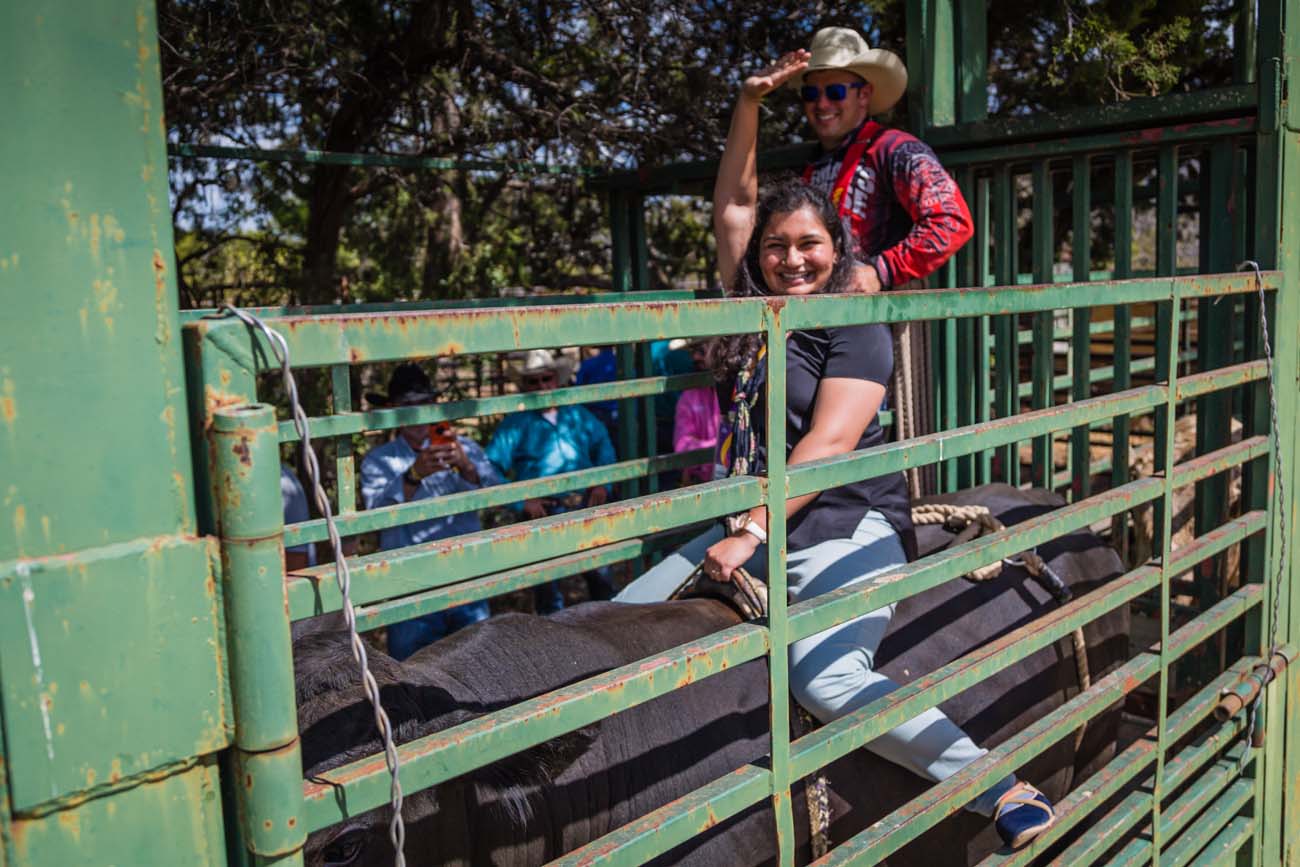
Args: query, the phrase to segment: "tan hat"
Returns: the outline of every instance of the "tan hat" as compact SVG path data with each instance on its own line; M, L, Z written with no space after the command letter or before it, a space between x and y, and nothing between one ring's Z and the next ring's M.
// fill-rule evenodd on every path
M887 111L895 105L905 92L908 78L905 64L895 53L884 49L872 49L855 29L836 27L825 27L815 33L810 47L811 57L808 65L801 73L790 80L789 85L797 89L803 85L805 76L816 71L841 69L854 73L871 83L873 91L867 114L875 115Z
M573 366L571 360L566 356L562 354L557 357L551 351L544 349L535 349L524 352L521 357L521 362L518 366L507 369L509 376L516 381L526 376L543 371L553 371L556 375L557 384L562 386L567 384L573 372Z

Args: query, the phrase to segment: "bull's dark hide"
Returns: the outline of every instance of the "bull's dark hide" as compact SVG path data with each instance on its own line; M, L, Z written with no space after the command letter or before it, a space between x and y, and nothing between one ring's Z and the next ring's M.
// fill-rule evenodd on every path
M767 669L761 661L732 669L407 800L407 858L409 864L541 864L767 753ZM496 617L425 649L401 664L372 653L384 700L403 740L426 734L734 625L737 616L711 599L648 606L592 603L544 618L516 615ZM1047 594L1015 568L988 584L953 581L901 604L878 658L884 670L903 683L1029 621L1051 607ZM295 642L305 772L312 775L379 749L345 642L335 633L311 632ZM996 744L1078 692L1068 639L1044 650L944 704L943 709L986 747ZM843 840L925 788L926 784L897 767L860 750L831 768L834 838ZM659 858L657 864L738 865L770 863L774 852L771 811L764 802ZM895 864L966 864L997 846L987 820L960 812L889 860ZM1092 725L1079 757L1069 733L1021 774L1059 798L1077 776L1111 755L1117 714L1111 713ZM392 863L383 810L311 837L308 863ZM1080 594L1120 573L1118 557L1092 535L1074 533L1039 550ZM1053 495L992 486L945 500L984 503L1008 525L1061 505ZM1126 656L1127 613L1119 611L1087 629L1094 678L1111 669ZM924 527L919 533L922 555L947 543L944 530ZM801 842L807 838L802 796L795 794L796 826Z

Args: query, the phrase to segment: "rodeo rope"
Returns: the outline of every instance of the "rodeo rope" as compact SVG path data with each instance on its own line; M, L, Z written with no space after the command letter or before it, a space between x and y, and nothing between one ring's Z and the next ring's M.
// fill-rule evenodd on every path
M304 448L304 460L314 500L326 523L330 544L334 553L335 575L342 598L342 611L349 633L352 652L361 672L364 690L373 708L375 722L383 742L385 762L391 778L390 793L392 816L389 826L389 834L395 853L395 867L405 867L404 850L405 829L401 813L403 798L399 777L399 759L389 718L381 705L378 685L369 668L367 653L356 626L355 612L350 595L351 577L328 497L321 483L319 465L309 434L308 419L302 407L291 368L288 345L283 336L271 328L260 318L230 305L224 305L217 312L234 316L247 325L260 331L268 340L280 366L285 388L290 402L294 426Z
M1260 266L1257 261L1247 260L1238 265L1237 270L1253 269L1259 301L1259 321L1266 366L1270 415L1270 433L1275 459L1273 497L1273 514L1277 516L1278 530L1276 537L1278 544L1277 567L1270 580L1269 591L1272 597L1272 608L1270 614L1268 660L1279 651L1277 638L1283 571L1286 567L1287 516L1279 423L1275 387L1275 372L1267 319L1265 290ZM1257 721L1257 715L1264 696L1264 689L1272 678L1272 670L1265 664L1256 668L1261 679L1260 688L1250 706L1244 734L1248 746L1243 752L1239 767L1243 769L1251 754L1250 746Z

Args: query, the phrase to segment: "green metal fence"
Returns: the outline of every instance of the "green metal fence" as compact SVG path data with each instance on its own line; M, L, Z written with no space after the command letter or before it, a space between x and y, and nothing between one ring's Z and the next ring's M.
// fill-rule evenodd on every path
M1266 529L1266 511L1251 510L1172 553L1168 528L1173 490L1267 456L1267 441L1255 435L1174 467L1169 427L1179 403L1262 381L1265 367L1258 360L1177 376L1174 312L1185 302L1247 296L1257 290L1253 274L1135 279L1094 286L1074 284L910 293L869 297L666 302L308 317L276 319L296 366L334 369L336 413L313 424L330 436L461 416L472 408L452 404L354 414L346 387L350 364L449 354L511 351L581 341L608 343L760 331L777 348L791 330L858 323L1049 314L1085 302L1156 306L1158 355L1152 383L790 468L784 467L784 443L773 441L768 478L730 479L354 559L352 593L362 623L379 625L639 554L653 535L765 503L912 466L975 455L1124 415L1155 413L1162 450L1155 475L1131 480L1006 531L921 560L878 580L789 607L785 601L784 544L772 544L769 559L772 610L767 624L746 624L399 747L407 790L431 786L750 659L766 656L771 673L771 767L748 766L566 857L564 864L595 858L631 864L665 851L704 827L769 797L776 808L783 863L791 863L793 835L789 785L898 724L1146 591L1161 592L1162 640L1050 715L829 856L833 862L874 863L970 800L984 786L1044 750L1149 678L1158 677L1162 699L1175 661L1259 607L1265 598L1258 583L1237 590L1176 631L1167 616L1172 579ZM341 602L328 565L287 576L280 601L277 556L283 542L323 538L319 521L271 534L275 510L231 531L226 514L242 515L278 487L278 441L294 434L258 404L255 376L272 349L240 321L198 320L187 327L213 432L214 480L225 551L241 550L241 562L226 556L230 630L266 636L244 660L231 646L237 729L243 751L276 756L263 767L245 766L256 791L274 791L274 814L242 809L249 843L262 856L285 856L310 832L388 802L388 781L382 755L360 760L307 783L301 782L285 699L289 621L337 610ZM788 738L787 644L1068 532L1087 527L1145 503L1162 504L1164 546L1156 557L1093 594L917 680L892 695L792 743ZM341 483L340 530L343 534L610 481L663 466L670 458L651 459L356 514ZM1116 789L1141 774L1154 774L1155 792L1130 809L1135 819L1160 822L1161 793L1177 785L1164 761L1168 748L1209 713L1216 682L1170 720L1162 709L1153 742L1142 740L1083 787ZM530 395L536 407L630 395L671 384L664 378ZM784 436L784 353L771 352L768 428ZM263 698L246 700L258 709L280 703L273 720L243 717L240 684L250 681ZM1056 838L1085 815L1092 800L1065 805ZM768 513L772 539L784 540L783 509ZM1162 824L1155 848L1183 839ZM249 627L239 620L247 580ZM297 807L284 796L291 786L302 787ZM1238 812L1219 805L1225 827ZM1275 291L1280 275L1269 272L1264 286Z
M880 473L935 463L944 490L990 480L1068 488L1067 506L913 564L863 586L787 606L781 545L771 545L772 615L401 746L406 789L427 787L747 660L768 659L773 715L769 764L745 766L557 861L642 862L755 803L772 801L783 865L793 861L790 783L1109 611L1136 603L1156 612L1160 638L1058 709L828 855L823 863L876 863L1145 682L1156 683L1155 724L1059 804L1059 823L1032 847L984 863L1300 863L1300 666L1269 689L1254 750L1245 754L1244 717L1212 723L1213 705L1268 646L1268 608L1281 602L1281 641L1300 635L1290 562L1278 593L1265 581L1281 558L1276 483L1298 490L1294 442L1300 343L1300 111L1287 86L1300 78L1300 2L1271 0L1239 10L1237 80L1231 87L1013 121L984 118L985 13L979 0L914 0L906 5L918 131L939 150L971 202L978 234L935 285L969 287L864 298L719 301L640 293L461 309L438 304L261 310L287 338L297 369L328 372L332 406L312 426L334 449L339 524L346 535L597 483L620 482L633 496L605 506L353 560L358 621L366 629L648 554L689 524ZM311 782L301 779L288 637L290 623L341 606L328 566L283 575L282 546L326 538L319 520L284 528L276 495L280 446L293 436L260 387L270 348L238 322L176 311L152 2L28 10L19 3L0 11L0 64L18 134L0 136L13 204L0 213L0 283L21 314L0 319L0 464L7 472L0 543L0 865L154 862L298 861L308 832L388 801L383 757L368 757ZM645 420L655 395L698 383L694 377L650 377L642 344L654 338L761 332L774 350L789 331L815 325L930 320L936 339L936 434L788 469L777 441L768 475L657 492L653 476L701 457L654 455L653 422L624 435L619 465L385 509L356 509L353 434L537 406L617 398ZM1153 506L1156 548L1113 581L816 732L791 741L785 648L791 641L1076 529L1112 523L1119 544L1128 513ZM395 410L357 411L349 375L358 364L610 341L620 345L622 382L539 395ZM697 163L632 174L590 173L610 201L615 288L645 289L644 200L664 192L698 192L715 167ZM1090 255L1091 232L1076 232L1068 273L1055 265L1054 200L1065 194L1072 227L1108 214L1115 238L1131 239L1139 212L1154 209L1153 267L1137 269L1128 242ZM1261 262L1276 355L1282 453L1272 451L1253 273L1230 272L1245 257ZM477 169L477 164L371 155L231 152L177 147L177 158L216 156ZM1195 485L1194 540L1173 549L1174 491ZM1195 264L1180 261L1175 242L1180 213L1200 219ZM1130 472L1138 422L1151 419L1152 472ZM1175 461L1177 418L1196 409L1195 447ZM783 413L783 353L773 350L769 414ZM765 156L765 167L800 165L806 146ZM1225 553L1241 548L1239 584L1225 584ZM1243 477L1236 512L1225 511L1233 468ZM1113 356L1098 365L1090 344L1108 336ZM1089 448L1089 431L1111 438L1105 459ZM785 538L782 509L768 519L773 540ZM81 426L69 426L63 396L77 401ZM221 785L237 799L236 816L223 816ZM1189 697L1172 689L1175 676L1198 685ZM1172 596L1190 588L1195 604L1175 607ZM222 818L239 826L228 852ZM1284 541L1297 551L1294 519Z

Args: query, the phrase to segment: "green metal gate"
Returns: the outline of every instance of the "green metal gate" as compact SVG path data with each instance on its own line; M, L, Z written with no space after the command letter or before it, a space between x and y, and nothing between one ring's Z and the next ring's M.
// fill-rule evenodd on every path
M354 560L353 600L364 629L645 555L681 526L910 466L938 464L945 490L997 479L1070 489L1062 509L908 565L894 574L795 606L785 604L784 510L769 513L771 615L399 747L407 792L442 782L742 662L766 657L771 674L771 766L746 766L555 862L639 863L764 799L774 804L782 864L794 863L790 783L1107 612L1145 599L1158 613L1160 640L972 765L826 856L824 863L876 863L1152 677L1158 685L1156 726L1060 803L1058 825L1028 849L985 862L1028 863L1135 780L1140 783L1056 860L1090 864L1124 837L1115 862L1300 864L1300 669L1270 688L1262 717L1262 748L1243 759L1245 718L1206 724L1218 697L1265 651L1279 521L1270 501L1276 457L1294 493L1300 237L1286 216L1300 207L1300 116L1284 96L1300 55L1300 2L1262 2L1256 46L1249 12L1243 13L1241 83L1225 90L1039 120L980 119L981 2L914 0L908 8L925 133L960 180L977 220L977 237L947 270L949 289L854 298L686 300L670 296L486 309L260 311L286 339L296 370L328 369L332 411L311 421L315 438L335 441L338 526L346 535L600 483L647 481L629 500ZM283 527L278 496L279 445L294 438L292 424L260 400L273 348L238 321L176 313L166 209L152 4L37 16L10 8L0 18L0 58L29 136L4 136L3 164L37 167L15 181L19 205L0 216L0 284L35 321L5 320L3 342L22 351L0 364L0 465L15 468L0 545L1 863L150 862L193 851L197 862L299 862L306 834L389 801L382 755L303 781L293 700L289 623L341 607L329 565L284 576L282 547L326 538L321 520ZM641 344L659 338L762 332L774 351L795 328L914 319L934 322L940 432L798 467L784 466L784 352L770 351L770 474L656 492L655 473L700 462L700 455L654 456L652 442L624 437L625 460L613 466L365 512L356 509L353 433L605 398L632 401L697 384L698 377L637 376ZM791 742L785 647L792 641L1077 529L1118 518L1145 504L1156 506L1156 549L1119 579L813 733ZM613 341L624 346L626 380L613 384L399 410L356 411L350 382L356 364ZM1111 274L1090 270L1089 231L1078 232L1068 281L1053 269L1053 177L1069 175L1074 227L1109 202L1120 241L1130 238L1135 204L1151 198L1155 212L1154 273L1137 273L1122 242ZM609 179L617 286L644 287L638 218L645 195L696 188L712 167L693 165ZM81 444L61 427L53 387L85 377L76 394L97 430L125 432L88 445L88 459L125 468L71 498L83 477L43 457ZM1181 164L1200 164L1201 249L1196 267L1180 269L1175 245ZM1256 291L1266 292L1276 355L1282 454L1272 455ZM1200 645L1223 635L1222 664L1197 663L1200 689L1171 707L1173 670ZM1196 484L1196 540L1172 549L1173 491ZM1132 419L1153 419L1154 471L1131 477ZM1028 192L1033 218L1028 286L1015 263L1017 201ZM1195 401L1199 421L1194 456L1176 463L1173 432L1179 409ZM1300 609L1286 562L1279 641L1300 637ZM1172 587L1194 570L1198 606L1174 629ZM232 849L224 850L218 776L237 799ZM1241 586L1223 593L1221 554L1242 546ZM1241 514L1226 514L1227 472L1242 467ZM1093 465L1089 430L1112 432L1110 459ZM84 161L106 137L125 172ZM1090 342L1111 335L1113 363L1092 367ZM1070 468L1054 472L1053 439L1070 442ZM129 407L115 402L121 379L140 384ZM84 116L70 117L47 106L75 97ZM1151 331L1153 352L1131 352L1134 333ZM1031 442L1030 474L1020 480L1019 442ZM1233 270L1246 257L1260 261L1263 276ZM1057 346L1069 344L1070 369L1057 372ZM1234 442L1227 421L1236 412L1244 429Z

